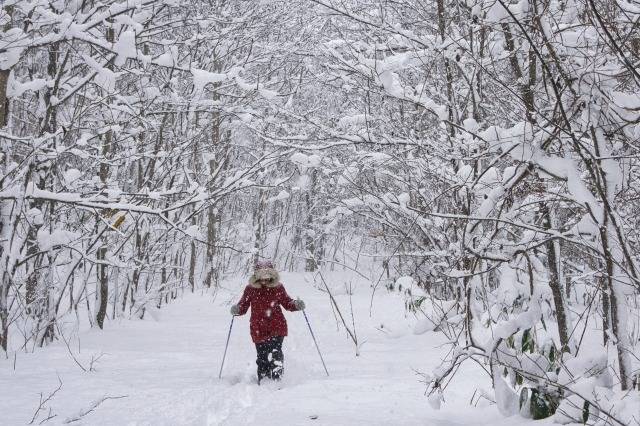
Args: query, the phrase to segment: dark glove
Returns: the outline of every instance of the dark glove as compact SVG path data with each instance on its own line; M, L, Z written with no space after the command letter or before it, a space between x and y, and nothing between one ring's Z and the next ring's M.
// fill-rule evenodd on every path
M240 311L238 306L236 305L232 305L230 309L230 313L235 316L239 315Z
M296 299L294 302L294 304L297 310L304 310L306 307L305 302L300 299Z

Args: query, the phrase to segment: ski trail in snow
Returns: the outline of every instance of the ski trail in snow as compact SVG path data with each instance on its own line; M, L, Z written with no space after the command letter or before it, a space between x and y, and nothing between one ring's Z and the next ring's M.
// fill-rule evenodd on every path
M224 398L214 397L209 398L209 403L204 407L208 413L206 420L208 424L222 424L230 418L237 417L253 406L254 402L254 385L240 382L233 385L230 390L226 393Z
M144 426L185 425L427 425L446 426L488 424L499 425L524 424L525 418L502 418L493 406L468 407L475 388L489 384L478 368L470 365L447 390L442 410L434 412L427 402L418 371L429 372L443 357L442 338L436 334L413 335L414 319L405 317L403 299L379 291L374 304L373 316L369 316L370 290L366 284L357 288L352 298L357 334L361 343L360 356L356 357L353 344L335 318L326 294L311 286L309 275L284 273L286 289L292 297L300 296L307 304L307 313L330 373L326 376L303 317L300 312L285 312L290 334L284 341L285 375L280 383L256 383L255 349L249 336L248 315L235 319L222 379L218 375L230 319L229 302L236 302L243 287L241 283L219 292L215 298L206 294L188 295L141 321L133 320L111 321L104 330L90 330L80 334L80 352L74 339L74 353L79 362L86 364L102 353L94 372L82 372L70 357L65 346L59 343L31 354L17 353L15 372L12 360L0 360L0 389L11 389L11 398L0 398L0 426L27 425L38 406L40 391L45 396L58 385L58 375L64 385L44 408L56 416L44 424L62 424L64 419L76 414L104 396L127 396L116 400L107 400L75 424ZM346 317L350 318L349 296L340 292L339 276L334 278L336 298ZM43 411L34 424L47 417Z

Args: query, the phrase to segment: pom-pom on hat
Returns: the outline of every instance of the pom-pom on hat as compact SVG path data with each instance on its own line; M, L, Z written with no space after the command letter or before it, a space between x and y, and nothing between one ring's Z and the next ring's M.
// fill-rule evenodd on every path
M267 269L275 269L274 266L273 262L269 260L260 260L256 262L254 266L254 270Z

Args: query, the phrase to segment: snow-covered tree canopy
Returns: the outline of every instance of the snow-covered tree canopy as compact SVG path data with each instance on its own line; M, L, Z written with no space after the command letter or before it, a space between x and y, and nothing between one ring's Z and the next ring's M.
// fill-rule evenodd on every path
M343 267L371 276L371 292L400 291L406 296L407 311L428 321L428 329L445 333L453 349L438 371L427 374L429 400L436 406L462 362L482 362L492 379L496 404L503 413L568 422L629 424L624 395L640 390L640 193L640 4L633 0L548 0L388 1L366 0L183 1L167 0L4 0L0 14L0 346L5 351L46 345L62 336L70 321L104 327L110 318L144 317L146 309L163 305L186 290L223 287L226 277L247 272L256 258L272 258L284 269L314 271Z

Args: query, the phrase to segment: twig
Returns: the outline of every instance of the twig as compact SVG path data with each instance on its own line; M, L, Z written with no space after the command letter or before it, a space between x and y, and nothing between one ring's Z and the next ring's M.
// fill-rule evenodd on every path
M53 399L56 394L62 387L62 382L58 374L58 379L59 383L58 387L50 393L47 397L43 399L43 392L40 393L40 398L39 405L33 415L32 419L28 424L30 425L34 423L40 412L44 409L46 404ZM49 413L47 418L43 421L49 420L51 418L56 416L51 414L51 409L49 409Z
M101 405L104 401L114 399L120 399L128 397L128 395L122 395L120 396L105 396L100 399L93 402L89 407L90 408L83 409L75 416L67 418L64 422L64 424L69 424L80 420L87 415L92 412Z
M358 349L358 344L356 336L353 333L348 326L338 306L336 301L331 292L323 276L322 272L318 269L318 273L329 295L331 301L335 307L341 321L349 335L352 340Z
M92 355L91 360L89 366L89 371L91 372L96 371L94 367L94 364L98 362L105 354L102 351L99 356Z
M350 310L354 337L356 338L356 343L357 341L357 335L355 321L353 306L352 301L353 290L352 287L352 283L350 280L349 285L349 296ZM359 351L359 347L357 343L356 344L356 356L360 355Z
M69 342L64 336L61 331L59 326L56 322L56 327L58 330L58 334L62 339L64 342L68 352L71 357L74 361L84 372L88 371L78 360L74 355L70 347Z
M54 414L53 415L52 410L49 406L49 411L47 417L40 421L40 425L47 422L48 421L58 416L56 415L58 414Z

